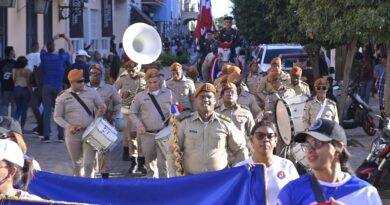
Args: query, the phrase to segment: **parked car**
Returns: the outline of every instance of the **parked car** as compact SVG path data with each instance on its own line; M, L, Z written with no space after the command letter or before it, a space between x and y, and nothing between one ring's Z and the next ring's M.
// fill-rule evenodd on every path
M280 56L281 54L298 53L303 53L305 52L303 46L302 46L298 44L264 44L259 46L260 50L256 54L256 58L259 64L260 69L259 73L266 73L270 67L270 62L271 62L273 58Z

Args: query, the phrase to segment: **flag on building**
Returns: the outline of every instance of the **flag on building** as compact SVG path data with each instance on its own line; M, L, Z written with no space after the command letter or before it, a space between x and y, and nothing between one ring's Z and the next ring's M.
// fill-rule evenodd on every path
M194 37L198 39L203 38L205 35L207 30L211 30L214 31L215 29L215 27L211 12L211 0L201 0L200 9L198 16L197 21L196 27L194 31Z

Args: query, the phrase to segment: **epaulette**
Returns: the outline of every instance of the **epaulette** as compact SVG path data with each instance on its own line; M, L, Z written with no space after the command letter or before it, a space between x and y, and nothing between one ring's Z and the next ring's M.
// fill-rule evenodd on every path
M217 113L217 117L218 117L223 120L228 122L229 123L233 122L232 121L230 118L224 115Z
M121 77L119 78L127 76L127 74L123 74L119 76Z
M327 98L327 102L328 102L333 105L336 106L337 106L337 103L332 100Z
M62 89L62 91L58 93L57 97L63 94L66 90L65 88L63 91Z
M176 120L180 122L183 121L183 120L188 118L191 117L191 112L184 112L182 113L176 117Z
M300 81L300 83L304 85L309 86L305 81Z
M242 105L239 105L240 107L246 110L250 111L250 108L246 106Z
M308 102L314 100L314 97L310 97L305 101Z

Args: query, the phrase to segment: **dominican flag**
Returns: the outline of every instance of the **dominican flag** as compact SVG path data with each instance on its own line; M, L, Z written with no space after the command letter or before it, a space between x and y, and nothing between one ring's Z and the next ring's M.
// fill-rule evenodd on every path
M181 112L183 112L183 106L181 104L177 103L173 104L171 104L171 113L176 116L180 115Z
M211 81L214 81L218 76L220 72L219 65L218 66L219 61L219 57L220 56L216 55L211 62L210 66L210 70L209 75Z
M211 12L211 0L201 0L200 9L200 11L198 15L196 27L194 31L194 37L198 39L203 38L207 30L211 30L214 31L215 29L215 27Z

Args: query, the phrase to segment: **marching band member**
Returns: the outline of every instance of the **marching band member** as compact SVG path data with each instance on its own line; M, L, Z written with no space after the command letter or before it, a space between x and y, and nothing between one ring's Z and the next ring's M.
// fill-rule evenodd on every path
M177 134L179 147L183 153L182 162L185 176L186 175L196 174L220 170L228 167L228 150L232 152L232 156L234 156L234 164L245 159L248 155L244 138L240 137L236 128L233 123L229 118L215 112L214 109L216 102L215 97L216 89L211 83L205 83L198 87L194 93L195 99L195 109L196 111L183 118L178 126ZM170 166L175 167L171 163Z
M186 77L187 77L193 81L195 85L195 89L196 88L201 84L201 82L198 78L198 70L196 66L189 66L187 69L186 73Z
M166 83L167 88L171 90L173 93L174 99L178 101L179 104L183 106L183 111L193 111L193 103L194 99L193 94L195 90L195 86L193 81L189 79L186 78L183 74L183 72L182 65L176 62L170 66L170 69L172 76Z
M282 65L281 58L279 57L275 57L277 58L272 59L271 63L271 67L268 71L268 74L261 79L257 87L256 94L260 99L261 101L265 102L265 99L268 93L272 92L273 85L272 87L271 83L271 80L269 74L272 72L276 72L280 74L280 77L283 84L287 84L287 82L290 78L289 74L288 74L283 71L282 70Z
M240 132L247 134L245 138L247 147L250 152L253 153L253 149L249 143L249 138L251 130L254 125L254 120L252 114L249 109L249 108L239 105L237 102L238 97L236 85L232 83L228 83L223 87L221 91L221 95L223 100L222 104L216 108L216 112L217 112L225 116L230 118L238 129Z
M314 126L307 131L300 133L295 136L295 141L302 144L306 158L312 171L312 174L306 174L295 180L290 182L282 188L278 196L277 205L314 204L330 204L335 205L354 204L377 205L381 205L382 203L376 188L355 176L351 175L351 171L348 166L348 160L350 155L347 149L347 138L344 130L337 122L324 119L319 119Z
M93 121L95 116L100 116L104 114L106 110L106 107L99 95L95 90L84 86L83 70L73 69L68 74L68 79L71 86L60 94L56 99L54 114L54 121L59 125L65 129L65 143L73 165L73 175L78 176L94 178L93 168L95 160L95 154L96 152L91 145L81 139L85 130ZM97 114L93 111L97 109ZM82 173L82 168L85 172Z
M278 195L280 190L289 182L299 177L298 173L295 167L291 161L273 154L273 152L277 144L278 140L278 134L277 130L275 126L272 122L265 120L256 123L251 131L250 140L252 146L254 150L253 155L246 160L238 163L235 166L249 165L251 167L258 163L263 163L267 168L267 174L268 196L268 204L275 204Z
M256 93L256 89L262 77L258 72L259 68L258 64L256 61L251 61L249 64L249 68L250 72L247 77L246 75L245 82L245 83L248 87L249 92L254 93Z
M9 140L0 140L0 177L1 178L0 185L0 194L9 197L16 197L20 199L31 199L38 200L42 199L38 196L31 194L26 191L28 187L29 182L32 177L33 167L31 160L25 160L22 151L18 145L14 142ZM22 183L22 189L18 189L14 188L15 184L21 181Z
M119 92L121 97L121 104L122 102L121 112L123 113L124 121L124 131L123 142L123 154L122 158L125 162L130 160L129 174L130 173L134 174L138 168L141 173L146 174L146 170L144 166L145 160L142 154L138 148L139 143L138 143L135 124L130 120L130 106L136 94L144 90L145 90L146 84L144 77L145 73L137 71L137 63L129 59L125 64L126 71L121 74L114 84L114 85Z
M290 71L290 76L291 78L287 86L295 90L296 95L305 95L309 97L311 96L310 91L309 85L305 82L301 80L302 73L302 69L300 67L296 66L294 66Z
M93 64L89 69L89 82L86 86L96 90L101 98L105 104L107 108L107 110L104 117L110 124L114 125L116 119L120 116L121 104L121 100L119 95L115 87L101 80L101 77L103 73L102 67L98 64ZM111 163L110 158L110 151L106 151L104 154L98 153L98 161L97 159L99 169L98 169L102 176L102 178L109 178L110 166Z
M134 100L130 108L130 118L137 128L137 137L139 138L141 147L145 158L145 163L147 172L146 176L149 178L168 177L166 159L161 150L156 146L155 135L167 125L170 107L172 103L172 92L166 88L161 88L160 79L160 74L158 70L152 68L147 70L144 78L147 84L147 89L135 95ZM156 159L157 161L157 167L156 164Z
M331 100L326 98L326 94L329 87L327 82L324 78L320 78L315 81L314 86L316 92L316 96L313 99L306 102L302 119L305 130L309 129L318 119L322 118L330 120L334 120L337 124L339 122L337 108L337 104Z
M237 86L237 90L238 98L237 103L242 106L247 107L249 108L251 113L252 113L254 118L256 122L261 120L263 117L263 112L256 101L256 100L255 96L251 93L247 91L246 91L242 83L241 84L241 79L239 73L235 72L233 72L229 74L227 81L228 83L232 83L236 85Z

